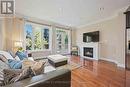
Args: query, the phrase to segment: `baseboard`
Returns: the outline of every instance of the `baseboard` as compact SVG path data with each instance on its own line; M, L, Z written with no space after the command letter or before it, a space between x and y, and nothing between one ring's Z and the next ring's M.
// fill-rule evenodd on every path
M118 67L126 68L125 67L125 65L123 64L118 63L116 60L114 60L106 58L101 58L99 59L103 60L115 63L115 65L116 63Z
M117 64L117 61L111 59L105 58L101 58L99 59L103 60L115 63Z
M120 67L125 68L125 65L123 64L118 63L117 66Z

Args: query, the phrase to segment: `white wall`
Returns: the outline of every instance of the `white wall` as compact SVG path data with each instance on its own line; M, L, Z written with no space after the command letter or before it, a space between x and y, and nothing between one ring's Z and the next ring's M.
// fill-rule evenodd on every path
M99 56L100 55L99 59L103 59L105 60L112 61L118 64L118 66L120 66L124 67L125 65L125 15L123 13L119 13L118 15L108 20L105 20L101 22L94 24L84 27L83 27L79 29L77 29L77 33L76 35L77 39L76 42L79 47L84 44L83 41L83 33L88 32L95 31L99 30L100 32L100 52Z

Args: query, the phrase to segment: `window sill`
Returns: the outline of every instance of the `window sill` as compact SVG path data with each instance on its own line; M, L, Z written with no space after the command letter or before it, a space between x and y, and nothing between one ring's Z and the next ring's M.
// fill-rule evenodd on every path
M36 52L41 52L48 51L52 51L49 49L45 49L47 50L30 50L26 51L29 53Z

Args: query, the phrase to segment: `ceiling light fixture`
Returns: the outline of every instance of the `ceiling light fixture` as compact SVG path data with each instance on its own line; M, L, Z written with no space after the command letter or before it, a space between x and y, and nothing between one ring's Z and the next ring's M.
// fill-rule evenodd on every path
M103 11L104 9L104 7L102 7L98 10Z

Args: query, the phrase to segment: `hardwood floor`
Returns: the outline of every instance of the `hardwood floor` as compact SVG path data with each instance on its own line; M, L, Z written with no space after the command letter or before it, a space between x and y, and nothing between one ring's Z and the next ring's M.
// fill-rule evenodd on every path
M106 61L101 60L97 61L87 60L85 61L85 65L83 65L83 61L80 57L72 56L71 55L71 60L74 62L82 64L82 67L79 68L72 71L72 78L71 76L72 80L71 87L130 87L130 71L126 70L127 69L116 67L118 66L114 63Z

